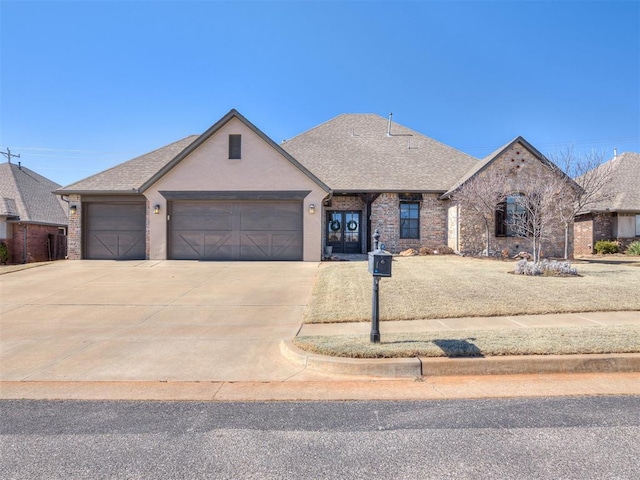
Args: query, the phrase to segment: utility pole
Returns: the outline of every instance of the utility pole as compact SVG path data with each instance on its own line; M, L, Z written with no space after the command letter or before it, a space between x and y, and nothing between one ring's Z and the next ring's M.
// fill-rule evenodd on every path
M7 157L9 163L11 163L11 159L12 157L16 158L20 158L20 154L12 154L9 148L7 148L7 152L4 152L0 151L0 155L1 154L6 157Z

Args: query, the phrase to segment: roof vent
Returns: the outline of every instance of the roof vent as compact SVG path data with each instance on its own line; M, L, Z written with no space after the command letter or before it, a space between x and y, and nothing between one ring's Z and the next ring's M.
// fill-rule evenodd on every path
M413 136L413 135L409 133L407 134L392 134L391 132L392 118L393 114L391 113L389 113L387 136L387 137L398 136Z
M617 148L614 147L614 159L617 159Z

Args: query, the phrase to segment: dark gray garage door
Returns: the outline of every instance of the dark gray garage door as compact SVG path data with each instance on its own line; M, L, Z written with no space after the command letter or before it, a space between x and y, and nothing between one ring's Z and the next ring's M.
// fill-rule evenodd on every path
M170 206L170 259L222 260L302 260L303 248L302 202L298 201L173 201Z
M87 203L82 205L85 222L84 237L84 258L89 259L134 260L145 259L145 203Z

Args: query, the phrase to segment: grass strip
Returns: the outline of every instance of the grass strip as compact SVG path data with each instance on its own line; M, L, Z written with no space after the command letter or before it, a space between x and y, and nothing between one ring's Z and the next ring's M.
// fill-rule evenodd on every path
M620 325L618 326L600 326L487 330L382 334L381 344L371 344L368 335L303 336L294 338L294 344L301 349L313 353L337 357L358 358L456 357L469 357L519 355L558 355L581 354L626 353L640 353L640 325Z

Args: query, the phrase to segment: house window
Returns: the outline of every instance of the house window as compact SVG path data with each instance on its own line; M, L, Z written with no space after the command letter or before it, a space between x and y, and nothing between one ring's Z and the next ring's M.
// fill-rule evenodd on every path
M419 233L420 229L419 220L419 202L400 202L400 239L419 239L420 237Z
M636 218L635 227L635 236L640 236L640 214L636 214L635 220Z
M522 236L525 231L524 224L526 221L526 212L521 200L523 194L509 195L504 202L498 205L495 216L495 232L496 236L504 236L511 237Z
M229 159L241 159L241 134L229 134Z

